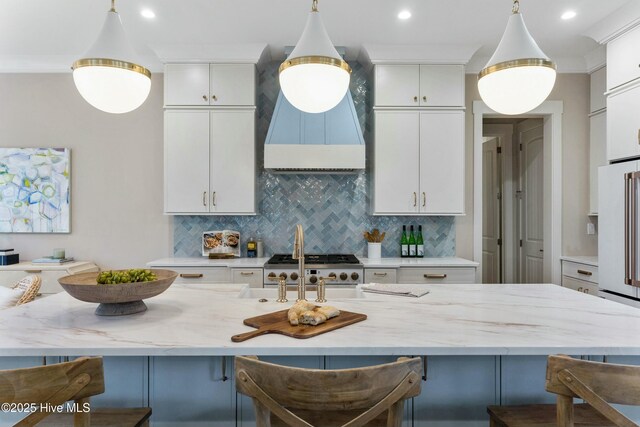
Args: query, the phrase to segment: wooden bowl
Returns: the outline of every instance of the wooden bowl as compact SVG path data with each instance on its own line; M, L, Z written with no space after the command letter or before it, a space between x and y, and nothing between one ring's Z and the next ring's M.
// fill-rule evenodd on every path
M179 274L170 270L150 269L157 276L157 280L146 282L139 282L115 284L97 284L98 272L76 274L62 277L58 281L65 291L75 298L82 301L100 304L95 311L95 315L115 316L132 314L145 311L147 307L142 300L156 296L165 291L174 281Z

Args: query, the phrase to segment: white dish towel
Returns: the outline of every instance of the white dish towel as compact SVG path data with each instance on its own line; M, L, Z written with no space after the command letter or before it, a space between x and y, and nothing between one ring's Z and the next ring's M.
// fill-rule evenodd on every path
M419 298L429 293L429 291L425 289L424 285L402 284L392 284L372 283L370 284L362 285L361 289L365 292L377 293L381 294L402 296Z

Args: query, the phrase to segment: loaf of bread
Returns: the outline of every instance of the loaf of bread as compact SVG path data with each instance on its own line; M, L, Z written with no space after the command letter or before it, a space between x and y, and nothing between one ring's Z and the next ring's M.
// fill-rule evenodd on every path
M323 314L328 319L338 316L340 312L337 308L330 306L323 306L321 307L317 307L316 306L315 311Z
M288 319L291 325L295 326L299 324L299 320L303 312L314 310L315 305L305 300L296 302L289 310L288 313Z
M315 326L320 324L326 322L327 318L325 315L316 310L312 310L303 312L299 320L300 323Z

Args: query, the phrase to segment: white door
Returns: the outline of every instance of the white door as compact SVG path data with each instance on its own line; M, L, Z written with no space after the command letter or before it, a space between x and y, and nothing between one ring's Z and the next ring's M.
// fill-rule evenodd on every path
M420 65L420 106L438 107L445 106L464 106L465 102L464 83L464 67L461 65Z
M377 65L375 68L375 89L374 93L376 106L419 106L420 76L420 70L419 65Z
M255 105L255 66L252 64L210 64L210 104L216 106L226 106L233 105L246 106Z
M211 128L210 187L211 194L210 203L210 212L215 213L236 213L240 214L255 213L255 151L254 110L216 111L210 113Z
M482 283L501 283L501 202L500 200L501 196L500 157L498 151L498 138L493 138L483 144L483 161L482 165L483 181L483 230Z
M464 166L464 111L431 111L420 113L420 191L419 200L421 213L436 215L452 215L464 213L464 179L465 175Z
M165 156L164 160L165 170L165 213L201 213L209 211L209 115L209 111L179 110L165 111Z
M209 105L209 64L167 64L165 68L165 79L164 83L165 93L165 105L172 106L183 105L192 106Z
M375 137L374 170L374 214L410 214L418 212L418 206L420 155L420 114L416 112L375 112Z
M544 180L543 139L543 123L541 119L533 119L522 122L517 126L521 150L520 174L521 178L521 238L522 242L520 266L520 283L543 283L543 267L544 227L543 216L544 199L543 184Z

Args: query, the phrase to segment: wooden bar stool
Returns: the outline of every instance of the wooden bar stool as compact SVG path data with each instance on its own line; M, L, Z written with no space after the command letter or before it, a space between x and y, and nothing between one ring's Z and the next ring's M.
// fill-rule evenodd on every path
M235 362L236 387L239 392L252 398L256 414L257 427L267 427L272 425L284 425L293 427L334 426L353 427L379 425L390 427L399 427L402 423L404 403L406 399L420 395L421 388L421 377L422 367L420 358L399 358L397 362L369 367L340 370L323 370L292 368L263 362L254 357L236 357Z
M603 427L615 426L622 427L638 427L638 425L626 417L610 404L633 405L640 405L640 366L615 365L575 359L567 356L549 356L546 375L546 390L557 395L557 405L488 406L491 427L572 427L576 426ZM574 405L573 398L583 399L586 403Z
M89 402L89 398L104 392L104 380L102 357L83 357L70 362L38 367L0 371L0 403L35 404L36 410L17 423L17 427L45 426L84 427L106 426L117 427L140 427L149 426L148 421L151 414L151 408L98 409L93 407L87 412L79 412L56 413L40 411L41 408L62 405L72 400L81 411Z

